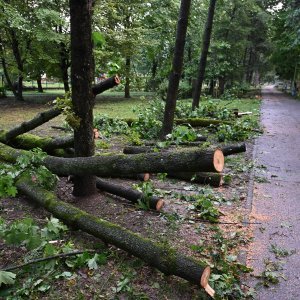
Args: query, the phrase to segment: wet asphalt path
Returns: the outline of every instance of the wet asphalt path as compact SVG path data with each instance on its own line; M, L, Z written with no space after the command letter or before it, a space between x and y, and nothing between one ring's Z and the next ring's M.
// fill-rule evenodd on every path
M254 239L248 254L248 264L254 268L254 274L261 274L265 269L264 261L268 259L280 264L283 268L280 272L285 277L280 279L280 283L267 288L259 288L255 299L262 300L295 300L300 299L300 101L287 96L268 85L263 90L262 115L261 119L265 133L256 140L255 151L255 165L260 167L256 168L252 204L251 221L263 223L254 227ZM294 252L294 254L278 259L270 249L271 245ZM269 182L257 183L257 179L266 178ZM251 278L250 285L254 285L257 281Z

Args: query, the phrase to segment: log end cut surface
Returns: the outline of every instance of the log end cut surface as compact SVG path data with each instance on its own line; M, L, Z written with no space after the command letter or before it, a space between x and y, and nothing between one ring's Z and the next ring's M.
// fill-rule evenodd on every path
M215 292L209 284L209 279L211 272L211 271L210 267L206 267L203 272L201 277L200 282L201 287L203 287L208 294L213 298L215 293Z
M219 149L218 149L214 152L213 163L215 168L217 172L222 172L224 167L224 157L223 152Z
M162 199L158 200L158 201L156 205L156 210L159 211L160 211L163 206L164 206L164 202L163 199Z

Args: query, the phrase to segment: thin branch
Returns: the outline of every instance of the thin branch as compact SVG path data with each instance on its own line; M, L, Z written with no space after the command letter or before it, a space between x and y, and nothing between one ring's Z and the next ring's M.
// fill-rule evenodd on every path
M0 271L10 271L16 269L22 268L29 265L34 264L45 261L59 258L63 258L76 255L82 254L86 252L90 253L94 253L97 251L93 250L87 250L83 251L76 251L67 253L63 253L55 255L42 258L35 259L23 264L13 266L1 269Z

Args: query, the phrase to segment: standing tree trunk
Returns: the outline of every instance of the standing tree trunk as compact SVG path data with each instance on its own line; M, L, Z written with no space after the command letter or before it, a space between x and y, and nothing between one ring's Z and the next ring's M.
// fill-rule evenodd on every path
M166 103L164 113L164 117L162 129L160 135L161 139L165 139L166 135L172 132L174 120L174 115L176 107L176 100L178 92L179 83L182 71L184 54L184 48L186 39L186 35L188 23L188 19L190 10L191 0L181 0L180 11L177 26L176 39L173 59L172 66L172 70L169 77L169 83L168 87Z
M15 33L14 30L10 30L11 42L13 54L15 58L18 70L19 75L18 73L17 92L16 99L20 101L24 101L23 94L23 70L24 72L23 60L22 60L20 51L19 46L19 42Z
M78 157L86 157L93 156L94 152L93 112L94 100L94 95L92 91L92 84L94 68L91 33L92 6L93 0L70 0L71 39L71 73L72 95L72 100L75 114L80 118L80 123L79 127L74 129L74 141L75 155ZM75 176L74 181L74 187L73 194L76 196L86 196L96 192L96 177L92 175L85 175L81 176Z
M36 82L37 80L38 91L39 93L43 93L43 90L41 78L41 74L38 74L37 77Z
M208 53L209 48L210 44L211 34L213 25L213 21L215 9L216 1L218 0L210 0L209 8L208 13L207 19L204 32L203 34L202 49L199 65L198 74L198 76L194 93L193 97L192 108L194 110L199 107L199 104L202 88L205 72Z
M69 80L68 69L70 64L69 63L69 52L66 46L65 42L61 41L59 45L60 49L59 53L60 57L60 66L62 79L63 81L65 93L70 91L69 84ZM63 32L61 24L58 28L58 31L61 35Z
M127 57L126 60L125 73L126 71L125 86L125 98L129 98L131 97L130 94L130 74L131 62L131 58L129 57Z

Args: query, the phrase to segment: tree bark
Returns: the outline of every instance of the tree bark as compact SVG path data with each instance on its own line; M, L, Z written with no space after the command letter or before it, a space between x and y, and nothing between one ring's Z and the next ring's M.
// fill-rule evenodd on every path
M24 101L23 94L23 78L24 66L19 47L19 42L16 35L14 30L12 29L9 30L11 38L11 42L13 54L15 58L18 69L19 74L18 76L17 95L16 99L20 101Z
M175 123L178 125L183 124L189 124L193 127L208 127L211 125L215 125L226 124L231 125L234 123L230 121L220 120L211 119L197 118L188 118L186 119L175 119Z
M131 97L130 94L130 74L131 62L131 58L129 57L126 58L125 70L126 74L125 81L125 98L129 98Z
M223 175L219 173L204 173L199 172L195 173L191 172L173 172L175 173L170 172L167 176L169 177L187 181L195 183L197 183L209 185L216 187L222 186L223 182Z
M104 80L97 84L92 87L92 91L95 96L101 93L118 85L119 85L120 81L120 79L117 75L112 77L111 77Z
M246 152L246 145L245 143L241 143L243 144L233 145L225 146L221 148L224 155L225 156L226 156L239 153Z
M20 179L16 184L19 191L27 196L34 202L40 205L62 221L92 235L101 239L105 242L113 245L135 256L164 273L168 275L175 275L199 286L200 284L212 297L214 292L207 282L210 274L210 268L204 264L197 261L180 253L174 249L154 242L122 227L92 215L58 199L53 193L43 190L28 180Z
M195 89L193 97L192 108L194 110L199 107L199 103L202 89L202 85L204 80L206 65L211 36L212 31L214 14L215 10L216 0L210 0L209 8L206 22L205 29L203 34L202 49L201 54L198 71L198 75Z
M66 45L65 42L61 41L59 45L60 51L59 50L60 60L60 64L61 74L64 86L64 89L66 93L70 91L69 82L69 78L68 69L70 65L69 58L69 50L68 50ZM64 33L63 32L61 24L58 28L60 34Z
M169 82L166 101L164 113L164 117L162 129L160 135L160 139L165 139L166 135L172 132L173 128L174 119L174 115L176 107L176 103L178 91L179 83L182 71L184 54L184 47L185 45L188 20L190 10L191 0L181 0L181 4L178 22L177 25L176 39L173 60L172 66L172 70L169 77Z
M40 73L37 77L36 82L37 80L38 91L39 93L43 93L43 90L41 77Z
M73 175L83 176L86 175L94 175L108 177L112 174L128 175L143 173L163 173L184 171L197 172L222 172L224 165L224 157L221 149L204 151L197 149L189 149L168 153L154 153L130 155L121 154L117 155L108 155L89 157L61 158L51 156L47 156L43 163L49 170L58 175L66 176ZM0 142L0 159L14 163L19 155L27 152L24 150L17 150Z
M162 207L164 203L162 199L154 196L145 198L145 196L143 193L128 187L125 187L97 178L96 183L97 188L101 190L109 193L126 199L136 204L139 200L144 201L148 203L150 209L153 209L159 211Z
M43 138L29 133L18 135L18 136L7 141L6 136L6 131L0 131L0 142L6 143L11 146L16 147L27 150L30 150L34 148L40 148L48 153L52 153L56 149L63 149L72 147L74 143L74 139L73 136L70 136L54 138L49 137Z
M94 155L94 143L93 120L93 108L95 99L92 89L92 83L94 75L94 65L92 44L91 31L92 10L93 0L81 0L83 1L70 0L71 42L71 72L72 94L72 102L74 107L74 111L77 117L81 118L79 127L74 129L74 143L75 155L79 157L88 157ZM96 177L91 174L83 174L80 176L75 176L73 194L76 196L87 196L96 192Z

